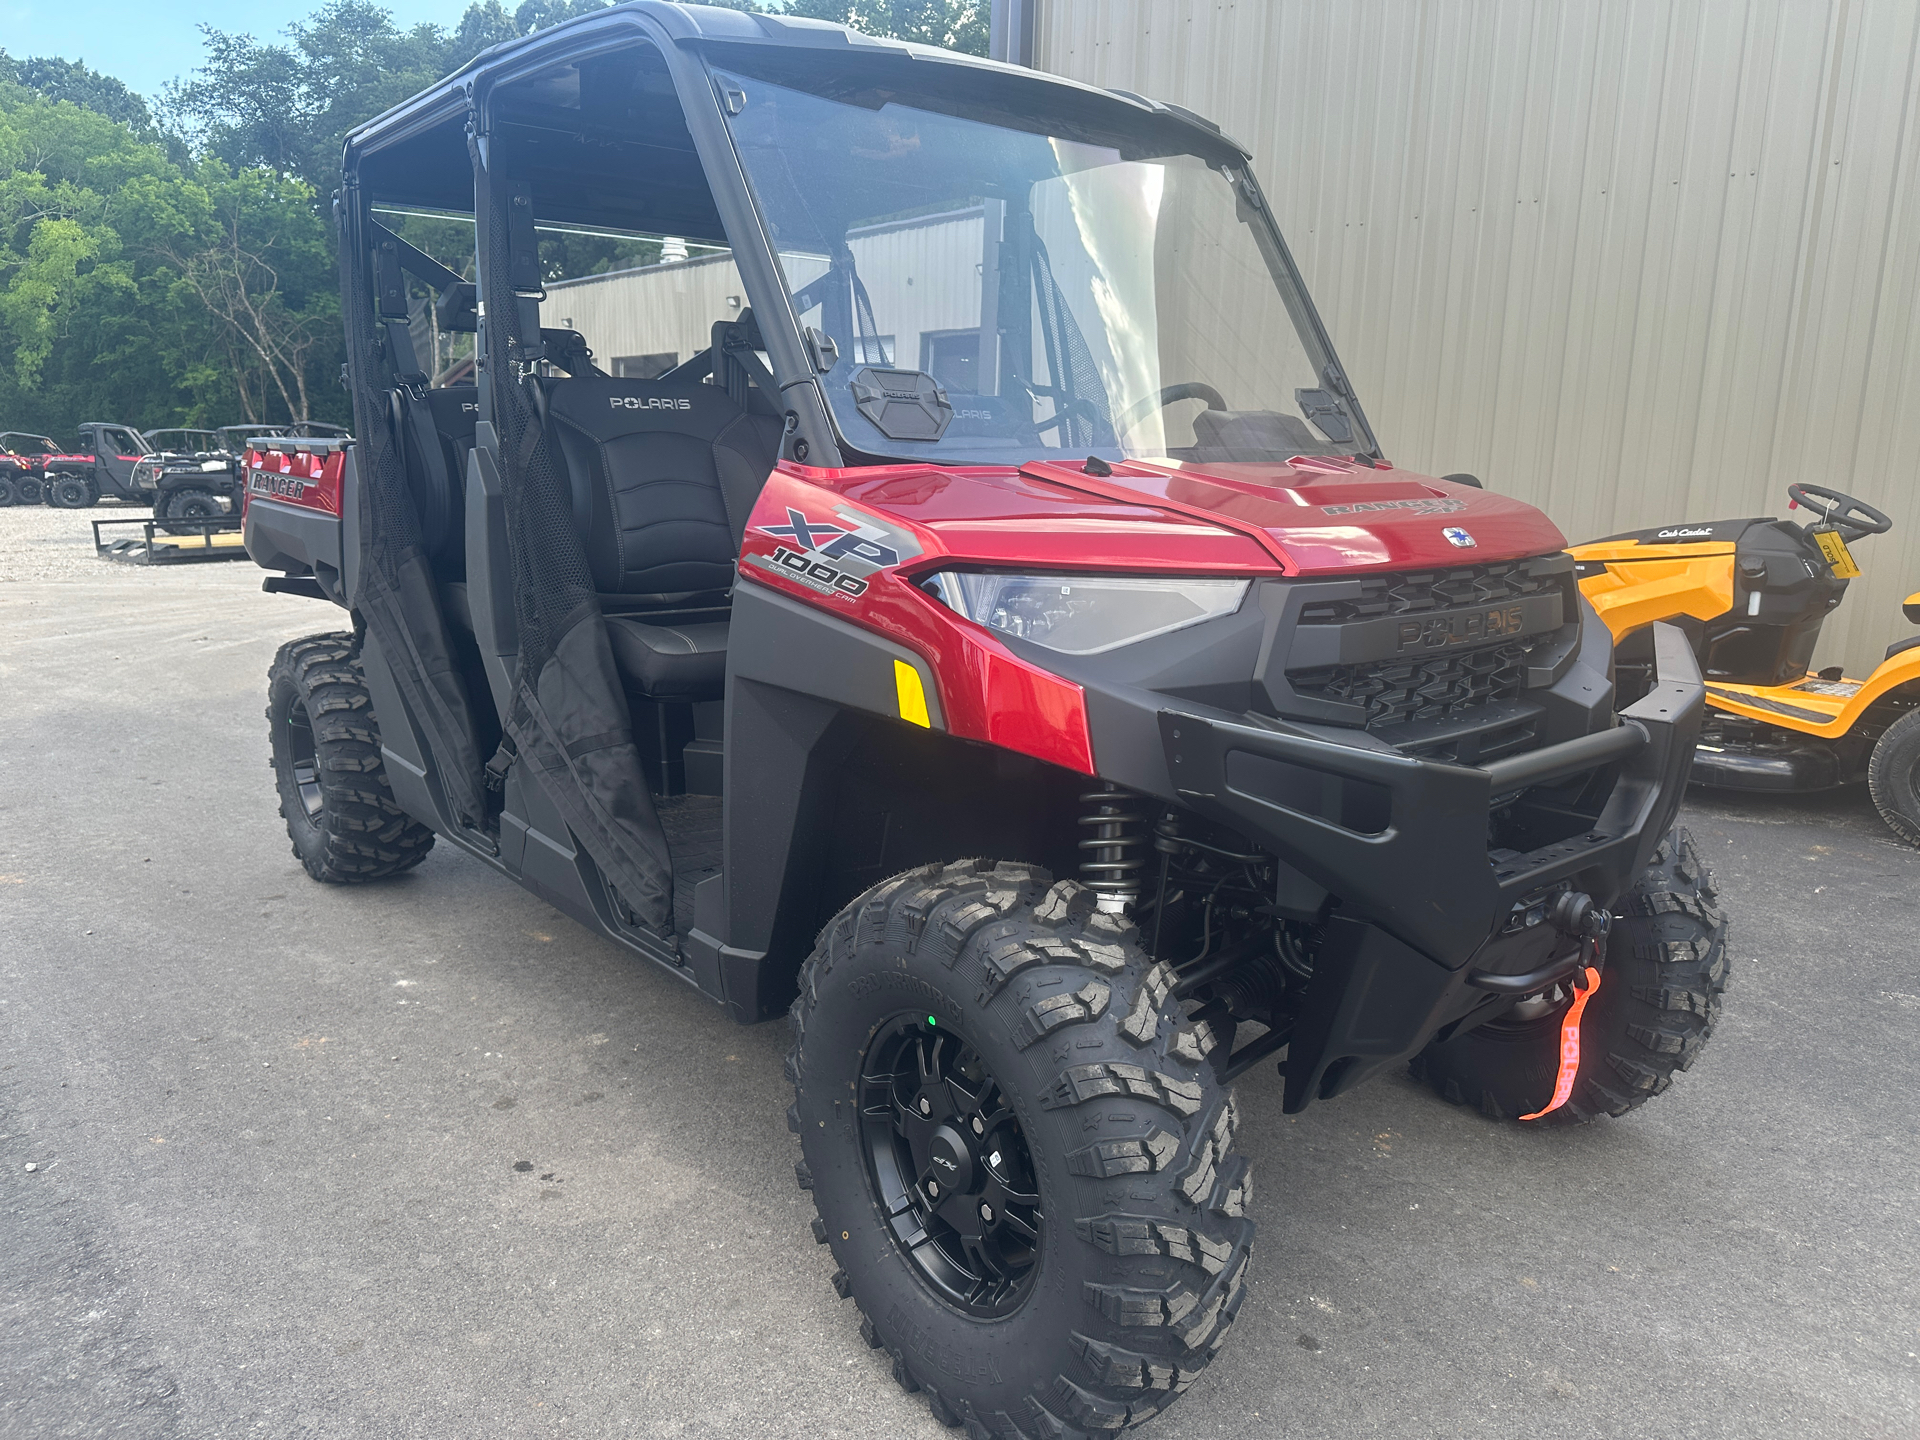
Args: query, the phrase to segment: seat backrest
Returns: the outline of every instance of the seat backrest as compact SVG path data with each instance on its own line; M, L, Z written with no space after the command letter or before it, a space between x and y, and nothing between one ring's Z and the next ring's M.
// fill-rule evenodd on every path
M576 525L584 541L596 589L602 593L672 600L729 589L745 522L777 458L781 425L770 404L755 390L744 408L712 384L619 378L586 378L545 381L549 421L568 469Z
M430 464L420 455L412 426L402 427L409 480L421 528L421 541L441 581L464 578L464 483L468 458L474 444L478 414L478 393L475 385L458 385L425 391L424 403L439 445L439 465ZM402 404L419 404L402 393Z

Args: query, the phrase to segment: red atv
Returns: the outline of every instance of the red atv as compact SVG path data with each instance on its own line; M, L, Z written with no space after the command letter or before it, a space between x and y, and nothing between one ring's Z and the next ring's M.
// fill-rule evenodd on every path
M274 590L332 600L351 623L282 648L268 677L271 748L294 854L318 881L365 882L415 866L438 837L751 1021L791 1015L797 1173L865 1338L944 1421L989 1437L1106 1435L1166 1407L1218 1352L1243 1301L1254 1222L1230 1085L1256 1064L1278 1062L1290 1113L1408 1063L1446 1097L1542 1125L1627 1113L1694 1061L1715 1020L1728 966L1711 880L1675 819L1703 696L1684 637L1662 628L1648 696L1616 714L1609 633L1579 594L1561 533L1527 505L1389 464L1306 293L1242 149L1190 112L1038 74L799 21L641 0L507 44L349 136L338 210L357 440L285 443L248 455L245 542ZM548 288L579 235L687 239L725 252L603 275L600 290ZM478 285L379 222L390 209L474 214ZM439 332L476 327L480 384L434 388L420 342L429 301ZM642 357L657 379L603 374L587 342Z
M40 504L45 497L47 461L58 453L58 446L51 438L26 432L0 432L0 509L17 504L31 505Z

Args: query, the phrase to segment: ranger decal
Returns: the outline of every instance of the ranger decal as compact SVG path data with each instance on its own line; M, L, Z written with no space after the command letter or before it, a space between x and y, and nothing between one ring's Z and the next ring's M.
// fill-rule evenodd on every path
M1432 515L1452 513L1466 508L1467 502L1460 498L1430 498L1387 501L1373 501L1320 507L1322 513L1329 515L1345 515L1381 511L1402 510L1421 515Z

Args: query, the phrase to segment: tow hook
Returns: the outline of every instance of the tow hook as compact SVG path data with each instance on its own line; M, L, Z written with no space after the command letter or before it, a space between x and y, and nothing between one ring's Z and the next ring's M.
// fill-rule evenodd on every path
M1555 928L1571 937L1591 940L1597 943L1603 941L1610 931L1613 919L1609 911L1596 905L1585 892L1562 892L1553 903L1548 918Z
M1594 904L1590 896L1582 892L1563 892L1552 901L1545 919L1563 934L1582 942L1572 953L1559 957L1533 971L1516 976L1475 970L1466 979L1471 986L1497 994L1519 996L1534 995L1562 982L1588 966L1599 967L1604 963L1605 941L1614 919L1609 911Z

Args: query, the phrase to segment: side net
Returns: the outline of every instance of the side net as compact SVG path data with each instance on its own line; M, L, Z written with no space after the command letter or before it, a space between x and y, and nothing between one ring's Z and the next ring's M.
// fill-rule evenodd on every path
M671 860L632 733L629 707L617 672L583 544L574 526L570 483L556 443L544 426L541 380L530 372L540 352L537 303L515 302L538 284L537 250L532 251L533 274L526 273L532 241L530 209L515 222L513 208L529 204L525 186L487 185L487 242L482 257L487 336L484 372L498 444L506 531L520 644L513 702L505 726L519 754L602 873L642 922L665 934L672 931Z
M459 824L478 831L486 818L483 770L467 686L455 659L431 568L420 541L420 528L393 421L392 394L397 381L375 328L376 300L366 240L368 221L356 189L348 188L337 206L347 338L349 386L353 402L362 562L353 604L383 654L403 699L418 725L444 794Z

